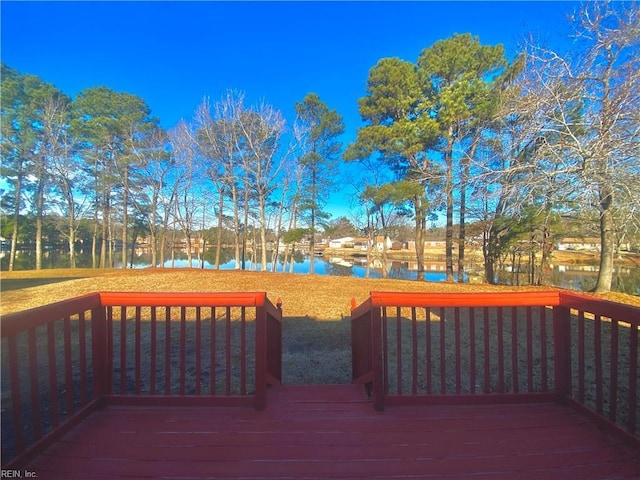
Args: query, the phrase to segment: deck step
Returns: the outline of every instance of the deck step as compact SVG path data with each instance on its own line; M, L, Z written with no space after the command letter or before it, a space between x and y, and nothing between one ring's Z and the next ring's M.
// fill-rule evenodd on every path
M268 395L268 405L287 403L287 404L296 403L365 403L369 402L365 389L363 385L345 384L339 384L335 385L282 385L270 388Z

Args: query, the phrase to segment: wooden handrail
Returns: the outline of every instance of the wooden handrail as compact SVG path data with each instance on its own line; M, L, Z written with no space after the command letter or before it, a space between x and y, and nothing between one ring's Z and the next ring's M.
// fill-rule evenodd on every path
M438 293L372 292L367 300L358 306L352 304L353 380L360 383L370 382L376 409L383 409L388 402L403 404L453 397L460 401L481 401L480 396L499 395L507 401L526 401L535 396L563 399L627 434L637 435L638 375L638 339L640 328L640 308L604 300L595 296L557 289L516 292ZM587 377L586 363L593 366L594 379ZM585 392L590 386L594 387L589 397ZM595 358L586 357L591 350ZM476 378L477 370L484 378ZM416 388L419 378L423 385ZM361 335L369 335L366 342Z
M618 303L588 295L574 292L560 291L560 305L573 309L587 311L592 314L613 318L630 324L636 327L640 327L640 307Z
M99 293L92 293L86 295L18 312L10 313L2 316L0 325L2 338L8 337L30 329L46 325L56 320L76 314L81 311L86 311L101 306Z
M266 292L235 292L223 293L217 292L213 293L193 292L99 292L100 299L102 306L127 306L131 307L142 306L146 307L159 306L174 306L178 307L182 306L195 307L199 306L208 307L251 307L264 306L267 302ZM269 302L274 309L273 305Z
M157 332L169 346L172 324L177 324L174 345L179 345L178 360L181 370L186 368L187 309L194 315L195 336L202 339L201 312L211 311L211 339L215 338L216 308L224 318L222 327L229 331L232 312L236 312L242 330L240 351L246 355L250 346L246 339L245 309L256 308L256 349L254 406L259 409L264 408L266 397L266 384L281 382L281 358L271 358L275 355L281 356L282 311L269 301L265 292L194 293L190 292L168 293L142 292L100 292L2 316L0 325L2 337L7 339L8 378L11 382L12 407L15 413L13 427L16 439L10 459L2 457L4 466L22 466L31 458L96 409L108 403L111 397L115 403L176 404L184 400L185 404L247 405L251 397L230 395L227 380L226 395L210 392L206 395L196 386L197 395L186 394L184 370L179 373L179 392L166 396L151 387L152 395L142 391L137 383L140 379L142 325L149 329L153 340ZM53 422L51 432L41 428L40 395L49 389ZM133 364L136 384L135 392L125 391L127 383L125 376ZM225 330L226 360L230 359L230 334ZM22 413L29 410L33 425L23 425ZM81 400L78 408L73 397L78 390L73 383L78 381ZM120 376L116 393L113 383L115 365ZM24 430L31 427L35 435L30 440L25 437ZM135 359L127 353L127 345L135 345ZM246 359L239 368L241 377L246 378ZM199 351L195 353L196 370L200 369L201 356ZM157 358L155 352L148 357L154 366ZM49 366L44 370L40 364L45 358ZM240 395L247 392L242 379ZM93 390L88 392L90 373ZM39 350L43 341L45 346L43 353ZM176 310L179 319L171 318ZM62 386L58 377L65 377ZM210 378L215 379L215 367ZM63 411L67 411L66 417L59 414ZM198 343L198 349L207 347ZM154 384L154 372L150 383Z
M437 307L497 307L532 306L554 306L560 304L560 290L546 290L538 292L483 292L427 293L386 292L376 291L370 293L373 308L388 306L399 307L420 307L424 306Z

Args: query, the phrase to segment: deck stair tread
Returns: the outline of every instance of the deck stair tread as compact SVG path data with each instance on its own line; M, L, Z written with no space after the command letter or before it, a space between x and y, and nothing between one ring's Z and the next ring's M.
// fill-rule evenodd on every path
M268 395L269 401L273 401L274 406L278 405L294 403L368 403L369 401L365 390L362 385L347 384L336 384L334 385L282 385L273 387L269 390Z

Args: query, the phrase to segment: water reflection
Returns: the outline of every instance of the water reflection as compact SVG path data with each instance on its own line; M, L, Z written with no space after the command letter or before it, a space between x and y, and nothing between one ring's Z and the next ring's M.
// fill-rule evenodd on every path
M320 275L345 276L377 278L385 278L384 267L380 259L375 259L368 264L366 258L314 257L314 273ZM545 283L556 286L581 291L590 290L595 286L598 268L593 265L556 265L545 272ZM613 290L640 296L640 268L634 267L616 266L613 283ZM415 280L417 276L417 262L392 260L386 264L386 278L408 280ZM298 274L307 274L310 269L310 258L298 252L294 259L292 269L290 263L283 265L281 256L276 266L276 272L292 272ZM68 252L50 249L43 253L43 268L67 268L69 264ZM426 271L424 277L427 281L442 282L446 280L445 263L427 260L425 264ZM35 269L35 255L33 251L19 251L15 261L15 270ZM191 268L213 269L215 264L215 250L206 251L203 258L192 257ZM133 268L143 268L151 266L151 255L147 249L140 248L135 250L133 258ZM528 275L524 273L519 275L509 271L498 272L499 282L507 284L526 284ZM165 268L185 268L189 267L186 253L175 251L173 259L169 258L164 263ZM220 269L227 270L236 269L232 248L221 251ZM465 282L481 282L483 273L480 265L468 265ZM76 259L77 268L92 268L92 259L90 253L85 251L78 251ZM6 271L8 268L8 255L3 250L0 254L0 269ZM261 264L247 259L245 266L246 270L261 271ZM121 251L113 253L113 259L120 259ZM117 260L113 267L121 269L121 261ZM273 270L270 261L267 266L267 271Z

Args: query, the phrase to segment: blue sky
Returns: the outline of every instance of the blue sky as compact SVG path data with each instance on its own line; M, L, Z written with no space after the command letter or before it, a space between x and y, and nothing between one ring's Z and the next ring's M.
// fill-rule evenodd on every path
M357 100L364 95L368 70L382 57L396 57L415 62L422 49L453 34L470 32L486 44L502 43L511 57L529 33L551 45L560 45L565 41L567 29L566 16L580 6L577 2L449 1L445 2L157 2L19 2L1 1L1 57L3 62L21 72L35 74L73 96L83 89L100 85L141 96L167 129L182 118L189 119L205 95L216 101L226 89L231 88L245 92L248 103L266 102L281 110L289 121L293 121L294 104L313 91L333 109L343 115L346 126L344 143L350 142L362 124L357 109ZM338 206L346 203L345 192L333 196L331 203L335 214L345 213Z

